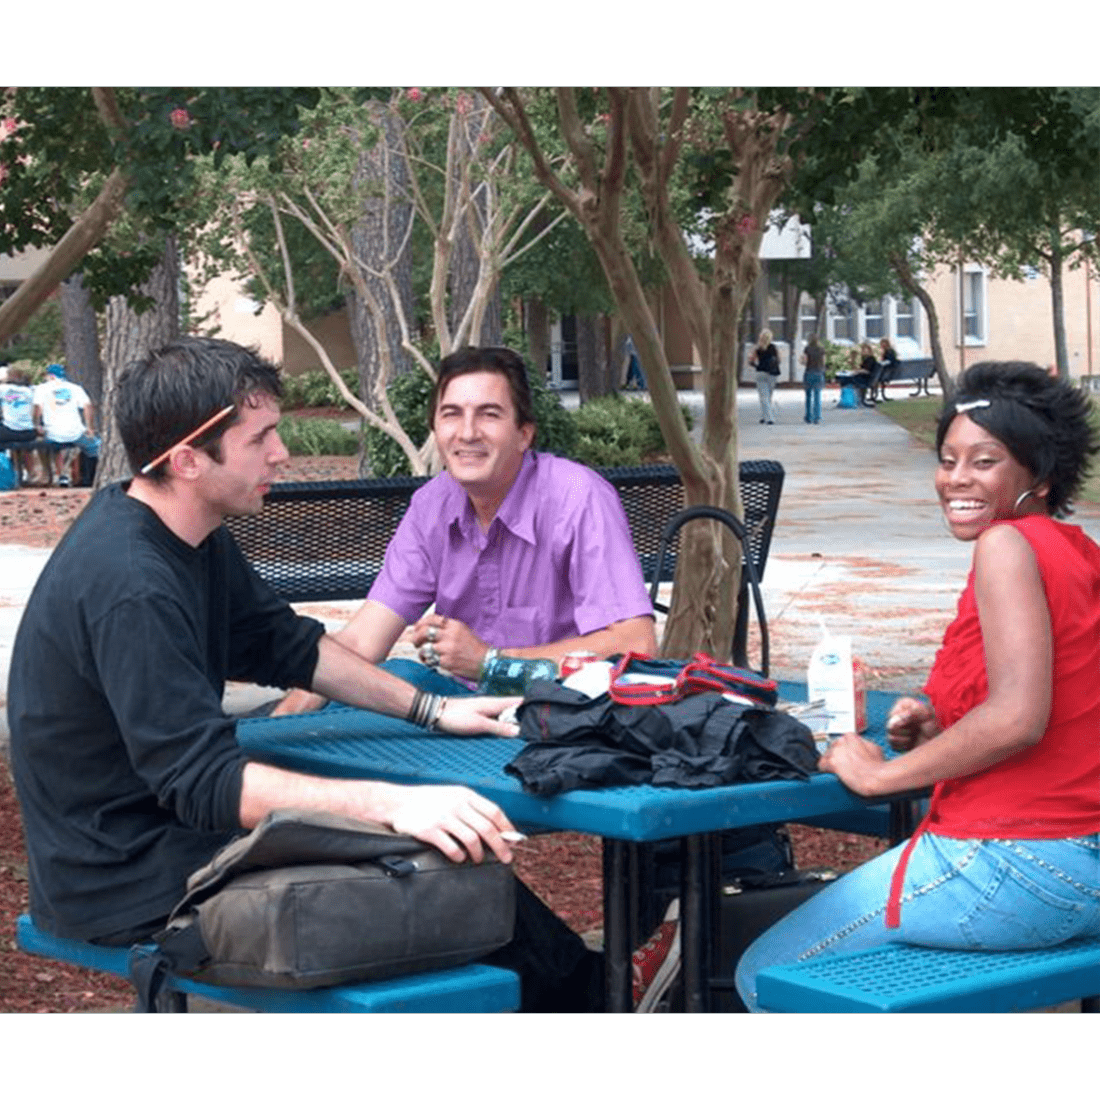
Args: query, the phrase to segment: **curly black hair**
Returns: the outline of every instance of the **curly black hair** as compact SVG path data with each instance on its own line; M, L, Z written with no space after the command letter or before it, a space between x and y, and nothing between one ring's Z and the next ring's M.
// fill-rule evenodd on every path
M958 378L955 395L944 404L936 433L936 448L939 453L951 422L963 406L973 402L989 402L963 410L979 426L997 438L1020 464L1033 474L1037 482L1048 481L1050 489L1045 501L1049 514L1065 517L1073 512L1070 503L1088 471L1092 458L1100 449L1100 434L1090 421L1091 401L1085 392L1052 375L1034 363L984 361L967 368Z

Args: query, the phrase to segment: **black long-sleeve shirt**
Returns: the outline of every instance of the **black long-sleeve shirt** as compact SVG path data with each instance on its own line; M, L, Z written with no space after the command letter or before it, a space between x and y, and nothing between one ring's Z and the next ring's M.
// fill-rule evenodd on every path
M27 604L12 652L8 702L13 774L23 814L29 865L31 913L44 930L64 936L94 940L164 918L184 892L185 879L238 831L244 757L235 740L235 720L224 713L221 701L227 679L284 687L311 685L323 624L298 616L250 567L225 528L218 528L196 549L176 537L146 505L127 496L120 483L97 493L48 560Z

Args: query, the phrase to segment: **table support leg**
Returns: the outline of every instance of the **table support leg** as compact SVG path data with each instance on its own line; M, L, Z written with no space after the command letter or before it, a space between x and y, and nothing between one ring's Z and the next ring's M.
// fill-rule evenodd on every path
M631 846L629 842L605 838L602 845L604 882L604 939L606 1012L632 1012L632 992L629 879L627 873Z
M711 906L714 895L709 886L712 879L711 854L713 838L706 834L686 836L681 843L681 894L680 905L682 966L685 1012L706 1012L710 1009L709 976L712 972L711 961L713 924Z

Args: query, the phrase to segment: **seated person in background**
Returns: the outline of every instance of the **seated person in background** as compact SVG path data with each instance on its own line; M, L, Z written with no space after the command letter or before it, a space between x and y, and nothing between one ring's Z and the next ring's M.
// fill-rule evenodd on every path
M276 368L235 343L190 337L128 365L118 383L116 417L134 477L97 492L50 557L28 601L13 648L8 703L12 771L22 811L28 854L31 914L49 934L117 945L142 941L158 931L184 892L187 878L233 838L279 807L321 809L394 828L433 845L454 861L483 859L486 847L507 864L513 859L502 833L513 827L499 807L467 788L324 778L292 772L245 758L235 738L236 721L221 708L226 679L317 688L339 700L448 732L514 734L516 729L495 719L509 699L428 697L327 637L320 622L299 616L251 569L222 522L226 516L256 513L288 453L277 432L281 386ZM602 962L530 892L517 883L516 939L489 958L520 973L524 1009L583 1009L601 1006Z
M536 429L523 359L506 348L462 349L443 359L431 401L432 427L446 469L415 493L387 551L383 567L362 607L335 639L370 661L383 660L408 624L416 623L412 638L426 664L475 684L488 658L498 655L559 660L572 650L587 649L602 657L630 651L656 652L653 613L626 517L616 490L595 472L575 462L532 450ZM277 714L315 708L324 700L294 691L272 711Z
M1055 520L1066 513L1100 445L1086 394L1032 364L984 362L965 370L939 421L936 487L946 525L957 539L974 543L972 571L924 688L930 702L904 697L894 705L887 726L890 744L900 754L887 760L878 744L850 733L833 742L818 763L859 796L877 798L935 785L928 813L910 840L846 874L765 932L743 955L735 974L738 991L748 1008L756 1008L757 975L767 966L902 943L938 948L997 951L1046 947L1100 933L1100 573L1100 548L1080 528Z
M863 380L863 387L862 404L870 406L876 403L876 392L882 370L882 366L875 357L872 345L865 341L860 344L860 357L859 372Z
M72 458L72 448L78 448L90 457L98 457L99 441L94 432L94 408L86 391L77 383L68 380L64 368L59 364L51 364L46 371L46 380L35 388L34 395L36 423L46 441L55 445L54 463L59 486L70 485L70 477L65 471Z
M878 378L878 397L882 400L893 400L887 396L885 387L894 377L899 364L896 351L887 338L882 338L879 343L879 353L880 370Z
M7 378L0 383L0 449L14 443L35 443L38 439L38 432L35 427L34 408L34 390L25 372L16 368L4 367ZM33 452L15 448L11 451L13 467L22 485L30 481L30 468L33 462Z

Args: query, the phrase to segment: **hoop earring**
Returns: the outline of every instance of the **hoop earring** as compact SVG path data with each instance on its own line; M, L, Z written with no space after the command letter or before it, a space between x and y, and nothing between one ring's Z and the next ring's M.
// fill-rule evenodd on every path
M1020 504L1029 496L1034 494L1034 489L1028 489L1021 493L1015 501L1013 512L1017 515Z

